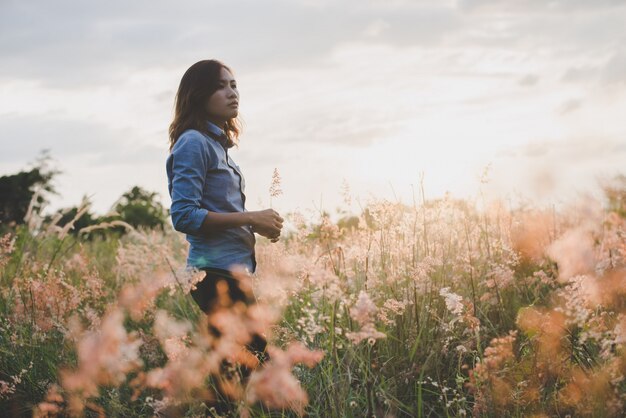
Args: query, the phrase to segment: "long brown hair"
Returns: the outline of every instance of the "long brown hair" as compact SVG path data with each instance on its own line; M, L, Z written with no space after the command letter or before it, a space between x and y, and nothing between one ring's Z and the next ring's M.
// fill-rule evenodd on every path
M186 71L181 80L176 96L174 118L169 128L169 146L170 152L182 133L189 128L208 134L206 104L211 95L218 90L222 67L232 74L232 70L224 64L217 60L203 60L194 64ZM228 138L227 146L231 147L236 144L241 130L241 124L238 118L229 119L223 128Z

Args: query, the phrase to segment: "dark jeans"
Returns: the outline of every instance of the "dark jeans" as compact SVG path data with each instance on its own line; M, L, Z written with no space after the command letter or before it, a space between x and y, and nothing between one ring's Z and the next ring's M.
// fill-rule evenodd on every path
M256 301L250 283L244 283L238 278L233 276L230 271L216 268L205 268L206 275L190 293L192 297L202 311L209 315L219 309L225 309L237 303L242 302L248 306L253 305ZM266 351L267 345L266 339L261 335L255 333L251 337L251 341L246 344L246 349L256 356L260 364L270 359ZM239 371L241 376L242 384L246 383L252 371L245 366L239 365ZM216 328L209 324L209 332L218 339L222 333ZM228 409L230 407L222 402L217 404L219 412L220 407ZM228 361L224 360L222 365L225 370L229 367ZM221 282L226 284L226 287L217 284ZM224 297L225 289L228 297Z
M205 268L201 270L206 272L205 277L197 284L195 289L189 292L202 311L209 314L216 306L218 296L217 283L221 280L225 281L228 287L228 295L233 302L242 301L247 305L251 305L255 303L254 295L245 287L240 286L239 279L235 278L230 271L216 268Z

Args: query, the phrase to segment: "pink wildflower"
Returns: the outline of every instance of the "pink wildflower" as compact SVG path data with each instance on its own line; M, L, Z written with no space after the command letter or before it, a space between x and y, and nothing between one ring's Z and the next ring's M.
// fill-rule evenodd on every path
M374 318L377 311L377 308L366 292L361 291L355 304L350 310L350 317L357 322L361 327L360 331L346 333L346 337L355 344L357 344L366 339L371 342L377 339L386 338L385 334L376 330L374 323Z
M441 288L439 294L443 297L445 301L446 307L451 313L457 316L462 315L464 308L463 301L463 297L457 294L450 291L449 287Z
M300 362L310 368L315 366L324 356L324 352L308 350L303 344L295 342L290 344L285 352L275 347L267 347L271 357L270 362L261 369L253 373L248 384L246 398L249 403L260 401L270 409L290 409L294 411L301 417L304 413L304 409L309 401L307 393L303 390L299 382L291 372L292 367Z
M571 276L593 273L594 269L595 261L593 249L593 240L588 231L579 228L568 231L556 241L549 246L547 252L549 256L557 262L559 269L559 279L563 281L568 280Z
M97 331L91 331L77 336L78 368L75 372L66 370L61 372L62 386L71 394L70 403L70 409L81 411L87 398L98 395L98 385L117 385L124 381L127 373L141 366L138 349L142 342L133 334L128 334L123 326L124 314L119 308L114 308L106 313L102 321L101 329Z

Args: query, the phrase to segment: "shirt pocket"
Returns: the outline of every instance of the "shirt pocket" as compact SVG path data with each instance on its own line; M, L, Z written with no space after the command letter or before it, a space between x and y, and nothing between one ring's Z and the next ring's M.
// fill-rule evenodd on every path
M230 162L231 164L234 168L241 179L241 191L244 192L245 190L245 178L239 166L231 159Z

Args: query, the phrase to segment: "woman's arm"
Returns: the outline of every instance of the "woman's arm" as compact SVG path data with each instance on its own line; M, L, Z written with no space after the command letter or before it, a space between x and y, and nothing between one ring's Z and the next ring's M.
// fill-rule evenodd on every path
M284 219L275 211L270 209L259 211L225 213L209 211L203 220L200 230L201 234L209 234L217 230L243 226L248 225L252 226L254 232L271 239L277 239L280 235Z
M190 131L182 135L174 147L167 161L168 178L170 182L169 189L172 201L171 208L171 216L174 229L185 234L197 235L208 211L200 206L203 191L205 175L208 167L208 152L206 142L199 134Z
M207 235L217 230L250 225L254 232L273 240L279 237L282 226L283 220L276 211L269 209L260 211L246 212L223 213L213 212L201 207L200 203L202 198L205 176L208 165L208 153L206 142L200 135L191 131L182 135L176 144L168 161L168 174L172 182L170 191L172 199L171 216L175 230L194 235Z

